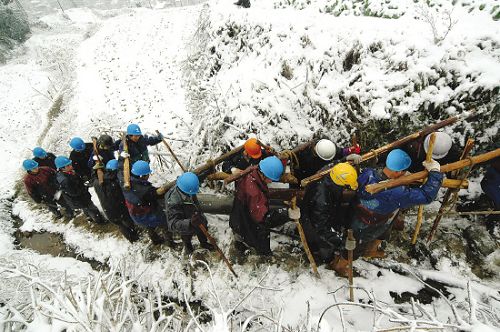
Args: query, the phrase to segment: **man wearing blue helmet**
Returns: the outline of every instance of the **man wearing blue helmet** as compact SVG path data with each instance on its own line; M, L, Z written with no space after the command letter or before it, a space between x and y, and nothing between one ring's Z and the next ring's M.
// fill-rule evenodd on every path
M422 163L429 173L427 182L421 186L416 188L405 186L396 187L373 194L368 193L365 189L367 185L390 179L397 179L406 173L412 162L410 156L401 149L395 149L388 154L385 168L378 170L370 168L364 169L358 179L358 201L354 209L354 214L351 226L358 244L355 251L355 255L362 255L366 257L375 257L382 258L386 254L378 247L387 236L400 209L405 209L417 205L430 204L436 197L444 177L440 170L440 164L434 160ZM332 267L339 275L347 276L347 270L348 261L341 255L332 263Z
M143 135L140 127L136 124L130 124L127 128L127 133L126 137L128 148L128 154L123 149L123 143L120 143L119 149L121 159L125 158L129 158L131 165L137 161L142 160L149 163L150 161L147 147L150 146L156 145L162 142L163 137L161 134L157 136L153 136Z
M70 153L69 159L71 159L74 172L79 176L85 181L90 180L92 173L92 168L93 167L89 166L88 162L93 151L93 147L92 143L85 143L82 138L78 137L73 137L70 141L69 145L73 149Z
M93 179L93 186L106 216L110 222L118 226L119 230L128 241L135 242L139 238L138 233L126 207L124 198L117 175L118 164L118 160L112 159L106 163L103 179L103 183L99 185L99 181L96 176Z
M62 156L58 156L55 160L55 164L58 171L56 177L64 199L73 210L80 209L82 210L89 220L99 224L105 223L105 221L97 208L91 200L91 196L81 177L77 175L72 166L72 162L69 158Z
M172 187L165 195L165 207L168 225L171 232L180 234L184 245L185 253L188 254L192 253L194 249L191 240L195 233L201 245L204 249L213 250L213 246L209 243L206 236L200 229L199 224L207 225L207 221L204 215L198 212L192 197L198 193L199 189L199 180L196 174L189 172L180 175L176 181L176 186Z
M132 166L130 184L130 190L123 191L127 208L134 223L147 230L149 236L153 244L158 245L165 243L170 247L174 247L175 245L172 238L172 234L169 232L165 214L159 202L161 198L154 186L148 180L152 171L148 162L141 160L137 160ZM164 231L165 239L157 233L156 229L160 229Z
M272 182L278 182L283 174L284 168L283 163L276 156L271 156L260 161L258 168L241 177L236 183L236 191L232 210L229 221L230 226L235 234L236 241L235 245L241 248L238 242L254 248L259 255L271 255L270 242L270 228L286 223L289 219L285 209L275 210L271 210L269 206L269 195L268 184ZM298 216L290 216L294 220Z
M33 150L33 156L35 157L32 159L38 163L40 167L49 167L55 170L56 169L55 164L54 162L56 157L53 153L47 152L42 148L40 147L35 147Z

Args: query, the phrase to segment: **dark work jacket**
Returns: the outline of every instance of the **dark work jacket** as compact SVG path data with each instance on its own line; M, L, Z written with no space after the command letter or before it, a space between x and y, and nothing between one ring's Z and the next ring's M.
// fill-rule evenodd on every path
M91 200L91 196L81 177L72 172L70 173L61 171L57 171L57 181L61 190L62 190L62 195L67 203L73 209L78 209L85 208L92 204Z
M424 139L417 139L402 146L401 149L408 153L412 161L412 163L408 170L413 173L421 171L425 169L422 163L426 158L426 153L423 144ZM457 161L460 159L461 154L456 145L453 144L446 156L440 159L435 159L442 165L443 165Z
M338 250L342 249L342 228L347 227L350 223L350 217L352 213L352 204L354 200L354 192L350 195L343 194L349 191L333 183L329 176L325 176L320 181L314 182L307 186L300 208L301 210L301 220L309 245L315 250L322 248L329 248L333 250Z
M72 150L69 158L71 159L73 168L76 174L86 180L90 179L92 172L92 168L88 166L88 161L93 151L93 147L92 143L85 143L85 149L81 152L75 151L77 150Z
M104 168L109 160L115 159L114 151L116 151L117 150L109 149L111 150L99 149L99 154L103 163ZM94 151L92 149L92 152L87 162L88 166L91 170L96 163L97 162L93 159L94 155Z
M166 215L169 231L183 235L191 235L195 232L191 224L191 218L196 211L198 210L194 203L192 197L185 194L179 190L176 185L169 190L165 196L165 207ZM201 214L204 224L207 224L205 217Z
M493 202L496 210L500 210L500 172L491 165L487 170L485 176L481 182L481 186L484 192Z
M367 210L383 215L387 215L392 213L399 209L405 209L417 205L430 204L436 197L443 179L443 174L439 172L430 172L426 183L419 187L415 188L407 186L400 186L392 188L373 194L368 193L365 189L366 185L376 183L381 181L387 179L382 171L377 171L371 168L365 168L358 179L358 191L359 203Z
M165 215L158 201L158 196L156 193L156 188L148 181L131 175L130 184L130 190L123 191L126 205L130 215L134 222L145 227L156 227L161 225L165 225L166 221Z
M299 163L298 168L293 168L293 174L299 181L315 174L321 169L331 163L335 160L340 160L343 156L343 149L337 147L336 154L332 160L326 161L317 156L314 150L316 143L315 141L310 147L304 150L297 154L298 161Z
M104 170L104 180L102 185L100 185L98 179L94 176L93 182L93 186L105 213L109 220L114 221L128 218L129 214L128 210L125 204L125 200L117 176L117 171Z
M130 156L130 165L132 166L135 161L142 160L150 163L149 155L147 147L159 144L162 140L158 137L152 136L141 136L137 142L132 141L128 135L127 140L128 152ZM123 151L123 145L121 142L119 146L119 152ZM119 158L121 159L121 168L123 164L123 158Z
M37 162L39 165L39 167L46 166L44 167L49 167L55 170L56 170L55 164L55 160L56 156L55 155L51 153L47 153L47 155L44 159L36 157L32 159Z
M24 176L24 184L27 191L30 196L35 202L39 203L43 201L51 203L54 201L54 195L59 187L56 178L56 171L49 167L42 166L38 168L39 170L37 174L29 173Z
M255 248L259 254L266 254L270 253L270 248L269 227L273 227L273 224L282 224L289 220L282 212L284 211L271 211L269 208L269 191L266 183L260 178L258 169L253 171L239 179L236 183L236 191L232 210L230 216L229 223L232 230L241 236L244 240L246 244Z
M254 159L249 156L245 157L244 150L241 151L228 160L224 161L222 165L222 171L226 173L231 174L231 168L237 168L241 170L244 170L250 166L259 164L258 163L262 160L267 157L273 155L269 153L264 149L261 149L263 155L258 159Z

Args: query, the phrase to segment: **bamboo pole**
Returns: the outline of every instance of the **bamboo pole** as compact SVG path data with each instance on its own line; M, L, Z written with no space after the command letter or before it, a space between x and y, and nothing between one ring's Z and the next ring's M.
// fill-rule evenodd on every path
M375 157L380 154L384 153L390 150L401 146L406 143L427 135L439 129L470 117L475 114L475 110L465 112L459 116L454 116L429 126L425 128L418 132L416 132L398 140L362 155L362 161L366 161ZM332 169L328 169L321 172L319 172L301 181L301 186L304 187L310 183L318 180L329 173Z
M423 219L423 217L424 205L420 205L418 208L418 212L417 221L412 239L411 244L415 245L419 234ZM430 162L432 159L432 154L434 147L436 135L432 132L429 142L428 150L426 156L426 162Z
M96 169L96 173L98 178L98 181L99 185L102 185L104 181L104 174L103 169L105 166L103 163L99 154L97 143L97 138L93 137L92 140L93 146L93 150L95 157L96 155L97 160L95 164L97 165L95 166L102 166L102 168L100 167Z
M349 268L348 272L349 286L349 290L350 302L354 302L354 294L353 273L353 252L356 246L356 239L354 238L353 231L352 229L348 229L348 233L345 247L346 247L348 254L348 260Z
M294 220L297 226L304 249L306 253L311 266L315 277L320 278L320 275L317 269L317 265L308 245L306 237L302 226L300 222L300 219L296 219ZM292 209L296 209L296 201L297 197L295 196L294 196L291 201L291 205Z
M383 190L388 189L395 187L404 185L408 185L414 182L424 179L428 175L428 171L425 170L420 172L414 173L410 175L406 175L396 179L393 179L373 184L367 185L365 189L368 192L372 194L379 192ZM441 166L440 172L444 173L460 169L475 164L483 163L490 160L500 156L500 147L498 149L479 155Z

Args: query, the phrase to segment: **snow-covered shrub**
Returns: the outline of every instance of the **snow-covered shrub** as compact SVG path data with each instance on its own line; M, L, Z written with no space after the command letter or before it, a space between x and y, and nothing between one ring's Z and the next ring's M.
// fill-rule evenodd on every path
M24 42L29 37L30 31L30 26L26 14L17 0L15 1L16 5L15 5L9 1L2 1L0 4L0 62L4 62L8 51L12 49L17 42Z

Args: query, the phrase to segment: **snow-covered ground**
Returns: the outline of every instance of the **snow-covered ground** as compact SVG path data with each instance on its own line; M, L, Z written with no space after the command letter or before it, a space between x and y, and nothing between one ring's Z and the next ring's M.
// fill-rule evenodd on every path
M323 312L333 303L347 301L347 289L332 293L347 282L320 266L321 280L312 277L298 241L273 234L272 249L276 254L270 264L251 257L236 265L237 281L215 255L208 256L213 279L202 265L191 266L177 250L150 248L146 239L132 245L114 232L74 222L54 221L48 212L37 208L24 196L15 197L23 159L30 156L30 149L39 144L57 154L68 154L68 139L77 135L87 139L105 131L115 136L131 122L138 122L146 133L157 129L180 141L171 141L181 160L192 167L255 134L277 147L288 148L321 132L345 144L353 130L381 124L373 121L393 120L391 129L405 119L418 128L426 120L458 113L478 100L482 102L482 126L470 122L457 129L446 128L461 144L469 133L479 140L478 150L485 150L498 140L498 88L500 81L500 28L491 13L496 1L484 1L487 11L456 5L452 13L455 25L444 40L436 45L429 25L410 1L399 1L398 19L358 16L345 10L339 17L323 10L329 1L304 1L300 8L261 0L253 1L249 11L234 6L227 0L213 0L204 5L149 10L144 8L105 11L83 8L66 10L66 18L59 14L44 16L30 39L18 51L20 55L0 68L1 147L5 154L1 175L0 271L14 264L24 271L31 264L41 280L57 285L64 276L74 283L98 276L87 264L74 259L48 256L14 248L12 213L22 219L21 231L45 231L62 234L65 242L77 254L106 264L112 269L126 265L119 273L144 287L155 288L171 299L201 301L204 307L212 309L212 321L204 323L205 330L221 331L239 328L249 318L251 330L276 328L273 320L292 330L309 331L316 327ZM354 283L372 293L356 292L356 298L364 305L377 305L379 309L345 306L328 310L320 323L322 331L341 330L343 320L347 330L368 330L394 327L413 317L411 303L395 304L394 294L417 293L425 288L418 278L439 280L447 286L448 299L434 295L433 304L423 304L416 316L431 321L433 315L441 322L478 331L499 328L500 286L497 249L489 261L497 268L495 276L482 280L475 276L465 261L454 262L447 253L439 257L436 271L427 263L396 264L417 274L402 275L364 261L354 263L360 274ZM209 216L210 229L226 254L231 252L231 233L225 216ZM0 285L0 302L13 306L30 297L26 292L11 293L17 278ZM158 185L179 175L181 170L169 160L165 169L155 157L153 181ZM441 16L453 7L443 0L443 7L435 12L440 36L447 23ZM58 321L56 325L84 331L81 324ZM373 142L366 138L363 146L374 147L385 138L380 136ZM388 140L410 129L388 131ZM446 218L444 223L466 224L467 220ZM469 303L477 309L477 316L469 315ZM53 107L55 100L62 97L62 107ZM270 318L257 323L254 314ZM472 300L468 299L467 279L470 283ZM128 321L127 329L141 329ZM440 204L434 203L427 209L436 210ZM384 8L391 7L391 1L379 5ZM166 150L160 145L152 150Z

